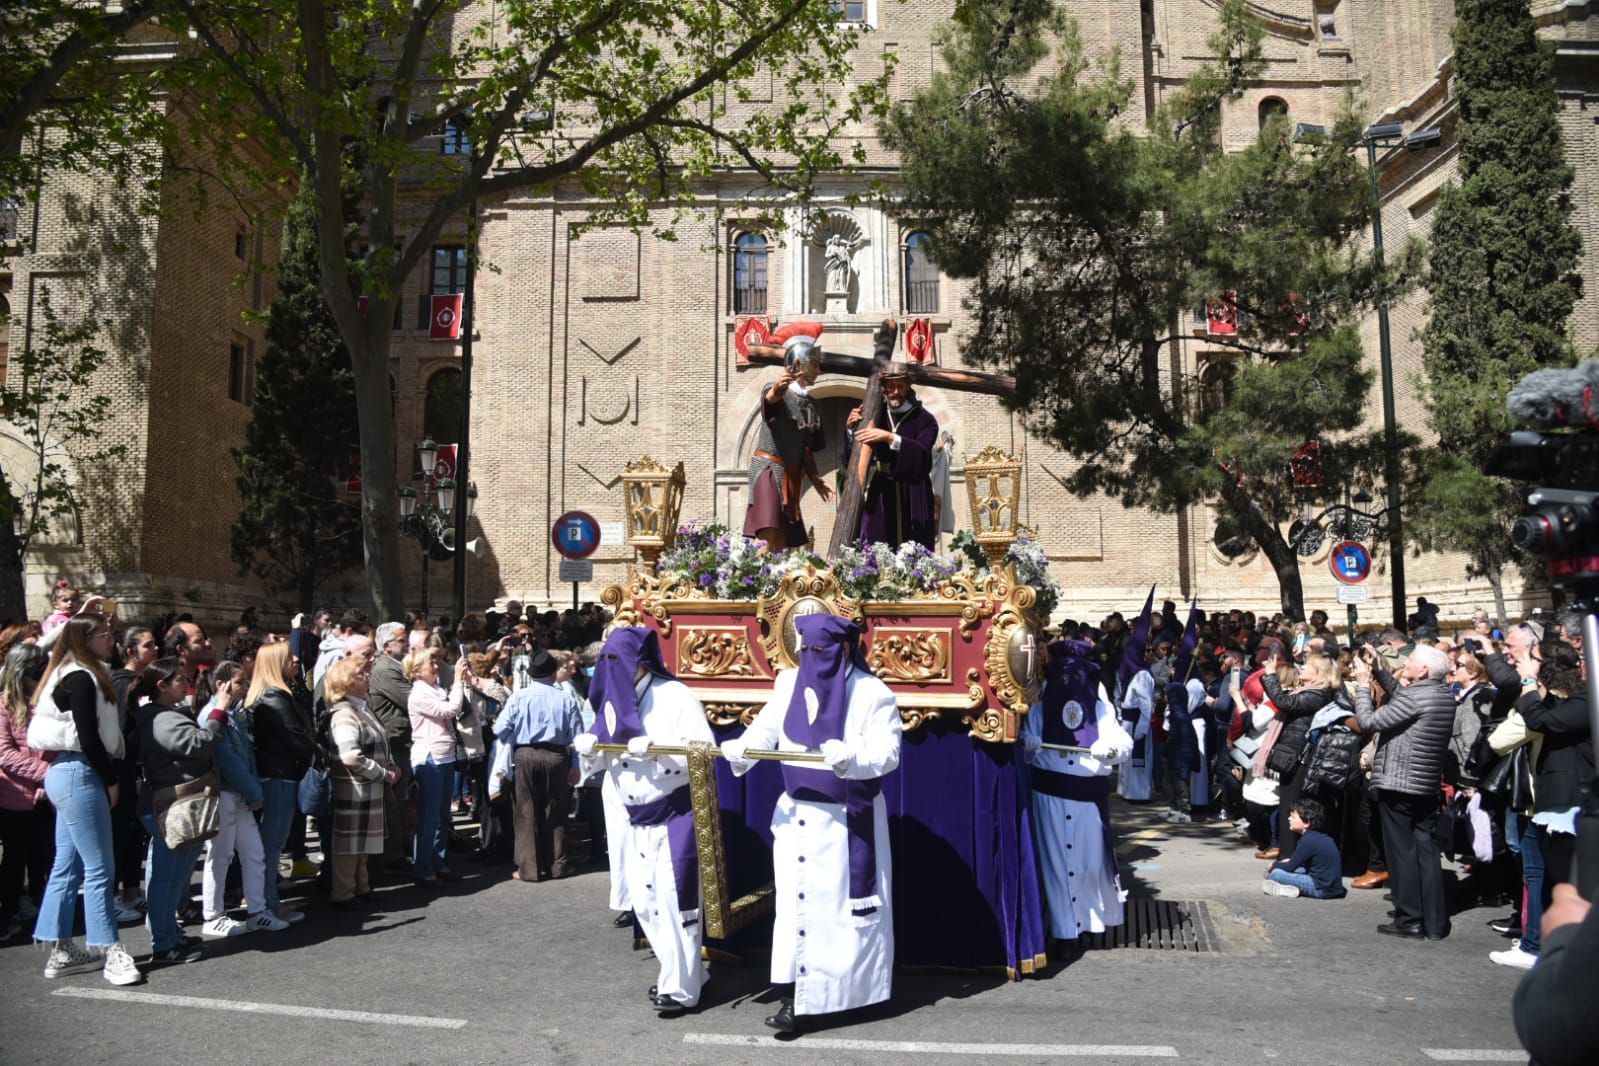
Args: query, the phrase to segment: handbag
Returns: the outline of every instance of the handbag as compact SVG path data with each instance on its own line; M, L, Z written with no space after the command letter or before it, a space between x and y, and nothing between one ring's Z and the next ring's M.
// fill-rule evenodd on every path
M332 789L330 779L325 771L313 765L300 780L297 787L297 803L303 814L324 819L330 813L332 802Z
M220 792L218 776L213 770L192 781L156 789L152 797L155 820L167 849L175 851L196 846L216 836L220 829Z
M1534 807L1532 759L1531 754L1531 745L1524 745L1511 752L1510 786L1508 799L1511 809L1519 811L1532 811Z

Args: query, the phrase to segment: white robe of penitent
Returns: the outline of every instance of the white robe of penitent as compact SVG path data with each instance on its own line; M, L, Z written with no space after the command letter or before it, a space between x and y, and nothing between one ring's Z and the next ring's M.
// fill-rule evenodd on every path
M1154 743L1150 736L1154 707L1154 679L1148 670L1140 670L1129 683L1122 700L1123 708L1136 709L1138 717L1129 734L1134 744L1142 740L1141 755L1131 755L1119 765L1118 790L1123 799L1138 802L1150 801L1153 790Z
M795 984L794 1011L797 1015L815 1015L856 1008L888 1000L891 993L894 952L891 854L885 801L880 794L873 800L877 908L870 914L855 916L850 899L849 842L844 805L794 799L785 792L778 800L772 819L775 890L775 915L771 962L771 981ZM895 696L879 678L853 669L847 683L848 710L842 740L855 756L843 777L866 781L887 775L899 765L902 724ZM771 699L742 737L750 749L809 750L788 738L783 728L798 671L780 672Z
M1035 788L1032 792L1035 837L1049 910L1050 933L1055 939L1072 939L1122 924L1124 913L1119 877L1114 874L1114 852L1107 853L1109 835L1096 803L1075 801L1047 794ZM1042 702L1035 703L1023 722L1020 740L1033 767L1075 777L1108 778L1131 753L1133 741L1118 720L1115 709L1101 685L1096 706L1098 740L1094 747L1104 752L1102 756L1068 753L1035 747L1042 738L1044 712Z
M630 823L625 808L661 800L689 783L685 758L673 756L650 756L641 758L628 754L596 754L583 759L584 774L601 769L608 775L623 808L620 818L607 826L613 841L618 841L627 900L660 965L657 992L687 1007L696 1005L707 974L701 955L703 940L698 877L692 901L679 900L667 825L637 826ZM715 742L701 703L682 682L646 676L638 690L638 712L646 735L655 745L680 746L691 740Z

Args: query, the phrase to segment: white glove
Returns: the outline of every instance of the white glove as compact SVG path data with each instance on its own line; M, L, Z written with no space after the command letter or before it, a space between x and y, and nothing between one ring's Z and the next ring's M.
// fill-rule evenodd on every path
M1041 738L1037 736L1027 735L1021 738L1024 759L1029 762L1033 761L1040 749L1041 745Z
M627 743L628 754L638 758L646 757L648 749L651 745L651 739L645 735L631 737Z
M844 777L854 763L854 757L850 747L840 740L829 740L823 742L820 749L823 759L838 776Z
M572 746L579 756L586 758L593 758L598 739L595 734L584 732L575 738Z
M1109 760L1116 755L1115 746L1107 739L1101 738L1095 740L1089 747L1090 756L1102 760Z
M744 757L748 747L747 741L742 738L735 738L723 742L720 746L720 751L735 776L744 776L754 765L753 761Z

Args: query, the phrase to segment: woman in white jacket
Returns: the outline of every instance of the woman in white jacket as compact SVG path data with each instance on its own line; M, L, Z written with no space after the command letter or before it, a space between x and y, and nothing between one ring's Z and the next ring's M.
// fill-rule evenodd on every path
M63 623L48 666L35 693L36 709L28 728L27 743L34 751L55 753L45 779L45 792L57 811L55 858L35 930L35 940L52 948L44 972L47 978L102 969L107 982L120 985L137 984L143 977L120 942L115 914L115 875L110 809L119 799L115 762L126 750L107 662L116 647L110 624L102 614L81 613ZM74 911L80 884L83 888L87 949L78 946L73 938Z

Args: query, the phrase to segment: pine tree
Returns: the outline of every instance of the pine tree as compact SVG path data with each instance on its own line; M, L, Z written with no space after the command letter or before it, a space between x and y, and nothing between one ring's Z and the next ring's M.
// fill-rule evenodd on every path
M1307 440L1319 440L1325 492L1370 484L1381 457L1381 435L1363 428L1372 380L1353 323L1391 283L1351 242L1369 221L1370 193L1363 164L1355 155L1362 125L1349 105L1318 147L1294 144L1284 117L1272 118L1247 149L1222 152L1220 118L1264 72L1261 26L1241 0L1224 3L1206 62L1150 116L1146 131L1125 119L1135 94L1113 59L1096 66L1086 58L1077 28L1048 0L974 0L960 6L945 45L945 73L890 117L884 137L901 154L905 184L902 215L931 224L934 257L947 275L975 279L963 359L1013 372L1028 428L1077 460L1066 487L1077 496L1108 493L1129 505L1171 511L1214 500L1224 516L1218 539L1256 545L1275 570L1285 613L1304 617L1299 558L1283 529L1317 493L1294 482L1291 458ZM1214 395L1174 373L1174 348L1186 340L1230 355L1217 366ZM1193 309L1228 292L1250 319L1234 336L1204 336ZM1402 249L1389 260L1397 276L1412 258ZM1059 61L1055 73L1036 70L1052 51Z
M267 347L258 365L244 447L233 450L243 508L231 531L231 554L243 572L250 572L279 590L294 592L299 609L310 611L320 585L362 563L360 505L345 496L343 483L359 445L354 381L348 356L320 287L315 203L304 194L292 203L285 218L278 293L267 314Z
M1431 319L1422 333L1429 422L1439 441L1423 458L1427 469L1419 505L1409 508L1413 526L1423 544L1467 553L1469 576L1485 576L1493 585L1499 618L1505 617L1501 578L1504 567L1520 561L1507 533L1526 496L1526 488L1483 475L1480 468L1497 438L1511 427L1504 405L1508 389L1533 369L1570 364L1574 354L1565 328L1583 286L1577 268L1582 249L1580 233L1571 225L1573 171L1565 159L1551 47L1538 39L1526 0L1457 0L1454 34L1455 90L1459 104L1459 182L1444 189L1434 213L1427 287L1431 297Z

